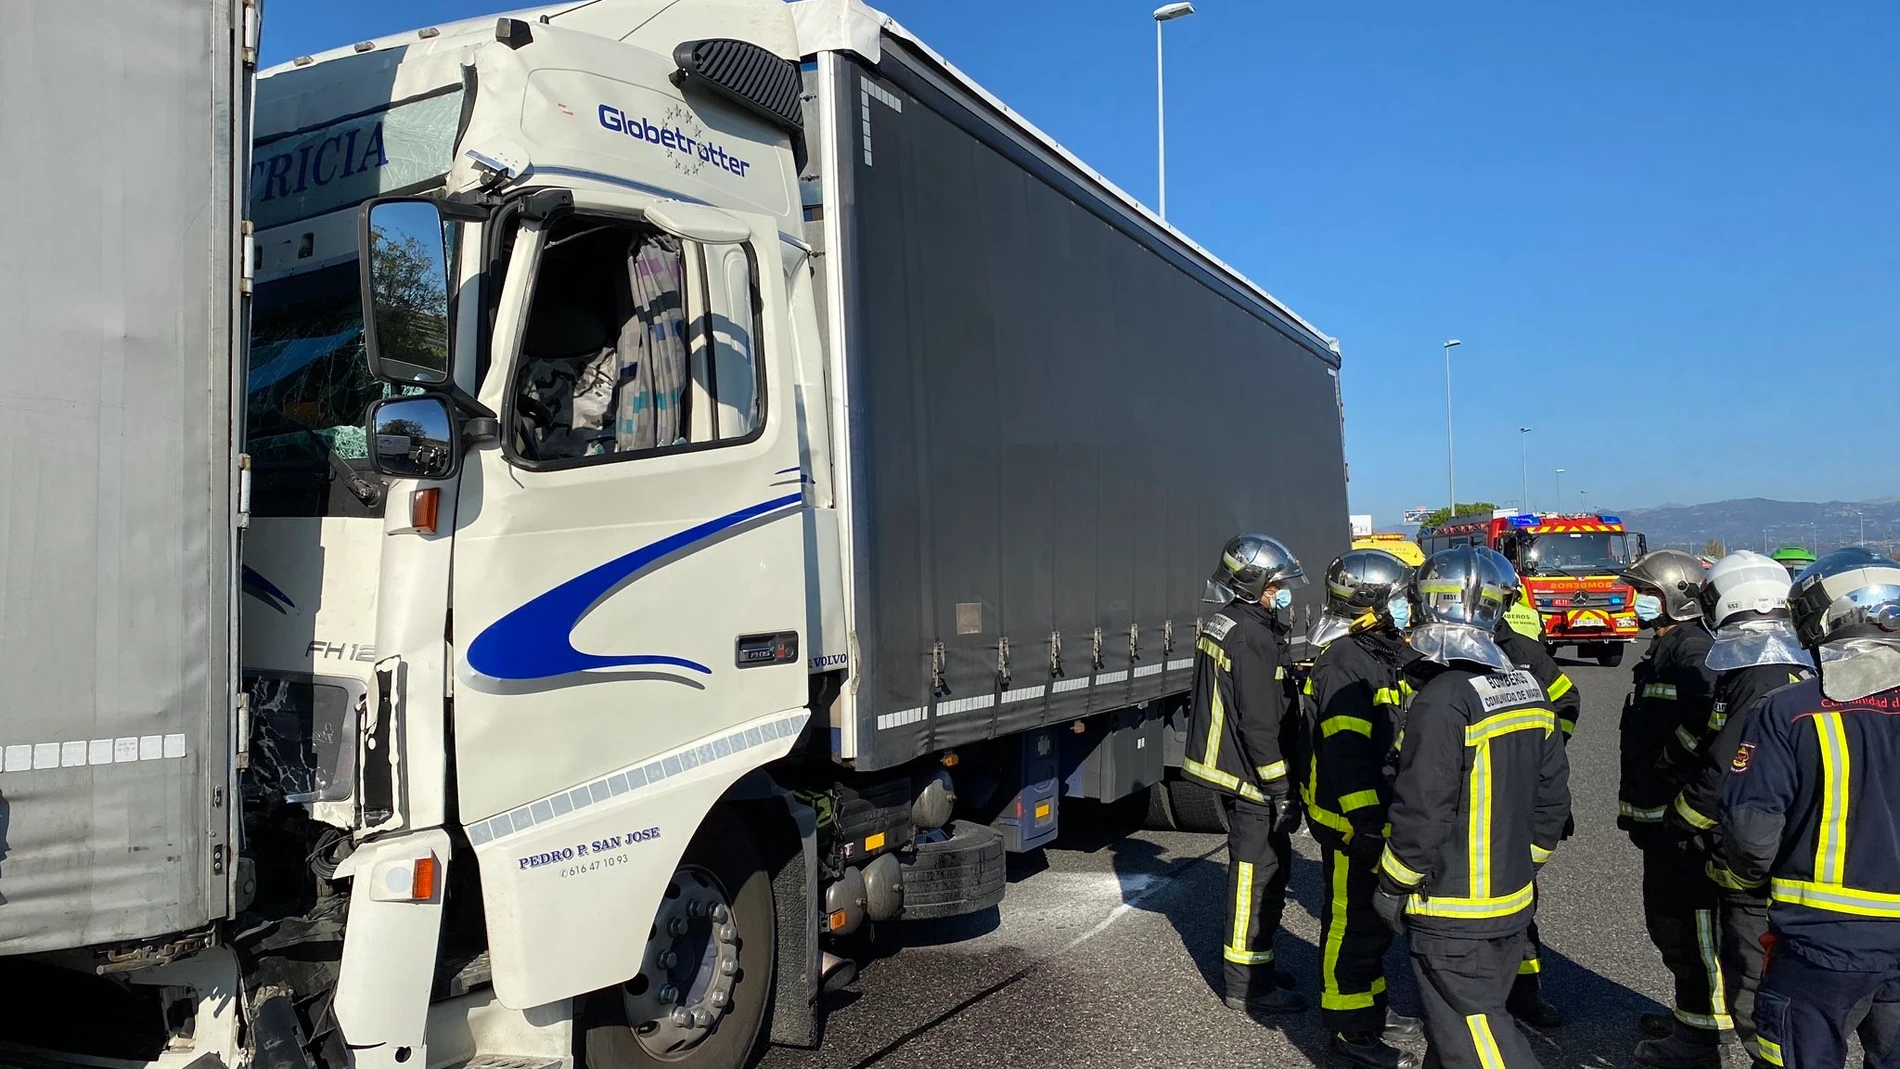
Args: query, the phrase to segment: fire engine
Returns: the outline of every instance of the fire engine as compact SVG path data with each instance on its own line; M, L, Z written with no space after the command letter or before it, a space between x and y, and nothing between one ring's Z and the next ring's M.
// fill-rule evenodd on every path
M1618 574L1646 549L1644 535L1627 531L1619 516L1597 514L1515 513L1501 510L1493 513L1454 516L1442 525L1421 528L1416 539L1426 555L1461 544L1486 545L1512 559L1522 577L1528 601L1542 618L1544 644L1553 654L1566 645L1576 648L1577 656L1594 658L1605 667L1621 664L1625 646L1639 633L1632 589Z

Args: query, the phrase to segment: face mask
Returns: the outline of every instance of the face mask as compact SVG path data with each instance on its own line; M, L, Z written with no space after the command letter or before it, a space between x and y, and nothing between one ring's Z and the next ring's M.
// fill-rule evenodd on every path
M1271 602L1272 607L1277 610L1284 610L1291 606L1293 596L1289 588L1280 588L1274 595Z
M1634 610L1639 620L1646 623L1653 622L1661 617L1663 613L1662 599L1653 595L1640 594L1635 598Z
M1409 628L1411 620L1411 609L1409 601L1405 598L1401 597L1389 600L1387 608L1394 627L1401 631Z

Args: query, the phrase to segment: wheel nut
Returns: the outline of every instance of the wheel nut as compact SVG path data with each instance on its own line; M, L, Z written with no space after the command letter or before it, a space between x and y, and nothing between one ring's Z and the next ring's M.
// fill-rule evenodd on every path
M679 996L679 990L672 984L662 985L657 996L662 1003L672 1003L677 1001Z
M690 1027L693 1022L693 1016L691 1012L683 1008L674 1008L669 1017L670 1022L676 1026L683 1027Z
M668 929L671 934L676 937L681 937L687 934L689 927L687 919L683 917L674 917L669 923Z
M734 976L738 970L736 960L729 958L725 958L720 961L719 968L722 975L727 976Z
M723 924L730 919L730 911L727 906L721 904L715 906L711 912L712 919L716 922Z
M718 1008L722 1008L726 1005L728 996L724 991L716 991L711 994L708 1000L713 1007Z
M736 941L738 932L734 926L728 924L720 927L717 933L719 939L724 942L730 943Z
M678 962L678 955L672 951L668 950L661 953L657 959L660 966L665 969L670 970L676 966Z
M711 1012L703 1008L693 1010L692 1017L695 1027L704 1028L710 1027L713 1022L713 1016Z

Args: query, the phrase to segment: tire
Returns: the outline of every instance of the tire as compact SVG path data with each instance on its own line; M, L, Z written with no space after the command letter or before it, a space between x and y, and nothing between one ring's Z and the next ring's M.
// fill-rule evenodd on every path
M1213 790L1187 780L1177 778L1167 784L1172 811L1180 830L1194 833L1226 834L1229 829L1227 814L1219 795Z
M1554 659L1557 655L1560 648L1560 644L1549 642L1544 642L1544 648L1547 654Z
M1181 830L1173 811L1167 783L1163 781L1148 787L1147 796L1146 815L1142 818L1141 827L1146 830L1174 831Z
M1600 646L1596 658L1601 667L1612 668L1619 666L1623 661L1626 644L1622 643L1611 643Z
M1003 899L1008 877L1002 836L989 827L966 821L955 821L946 828L948 839L918 844L913 858L903 865L904 906L900 918L906 920L931 920L966 915L994 907Z
M726 810L713 811L684 854L675 882L692 869L720 885L730 903L731 923L738 931L738 968L728 1008L704 1038L684 1049L665 1053L650 1050L627 1020L624 984L588 995L584 1019L584 1062L587 1069L646 1069L663 1066L679 1069L735 1069L752 1064L763 1051L770 1024L777 939L772 881L763 854L745 825Z

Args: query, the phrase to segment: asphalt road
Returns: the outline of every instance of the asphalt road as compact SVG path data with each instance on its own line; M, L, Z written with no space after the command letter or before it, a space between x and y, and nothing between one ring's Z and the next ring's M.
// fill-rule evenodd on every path
M901 926L902 950L869 963L853 987L832 997L824 1046L817 1052L775 1049L764 1060L765 1069L841 1069L994 1065L1069 1067L1303 1066L1330 1063L1317 1010L1261 1023L1223 1007L1217 999L1226 858L1222 836L1138 831L1127 835L1103 822L1082 823L1065 807L1065 837L1041 855L1018 858L1001 911L939 924ZM1638 649L1616 670L1564 662L1583 695L1584 712L1570 750L1577 831L1542 873L1539 919L1546 943L1545 993L1571 1017L1563 1028L1530 1037L1543 1066L1631 1066L1637 1014L1666 1009L1668 976L1642 928L1636 852L1616 829L1617 719ZM1318 912L1324 903L1315 843L1302 832L1279 955L1316 1004ZM1419 1013L1415 983L1398 947L1388 965L1396 1007ZM1731 1043L1728 1064L1747 1064Z

